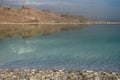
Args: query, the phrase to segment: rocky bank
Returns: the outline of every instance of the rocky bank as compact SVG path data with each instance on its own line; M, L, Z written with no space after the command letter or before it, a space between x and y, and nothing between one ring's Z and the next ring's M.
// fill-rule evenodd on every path
M72 72L61 70L44 70L28 69L12 69L14 70L10 69L0 69L0 80L120 80L120 73L114 72L108 72L110 73L101 71L97 72L88 70L80 71L72 71Z

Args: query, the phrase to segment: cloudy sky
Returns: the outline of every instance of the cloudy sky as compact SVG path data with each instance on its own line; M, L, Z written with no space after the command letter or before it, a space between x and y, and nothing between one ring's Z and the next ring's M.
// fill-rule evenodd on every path
M51 10L61 13L67 13L81 15L86 16L86 17L98 20L105 20L116 21L120 21L120 15L119 17L120 11L120 0L0 0L0 4L9 6L14 7L19 7L23 5L28 5L34 7L38 9Z

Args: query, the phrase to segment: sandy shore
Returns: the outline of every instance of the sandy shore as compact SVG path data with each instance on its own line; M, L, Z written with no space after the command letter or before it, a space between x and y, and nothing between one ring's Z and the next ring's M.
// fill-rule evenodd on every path
M98 71L98 72L86 70L82 71L75 71L71 72L62 70L44 70L28 69L12 69L14 70L8 69L0 69L0 80L120 80L120 73L115 72L111 72L107 73L109 72Z

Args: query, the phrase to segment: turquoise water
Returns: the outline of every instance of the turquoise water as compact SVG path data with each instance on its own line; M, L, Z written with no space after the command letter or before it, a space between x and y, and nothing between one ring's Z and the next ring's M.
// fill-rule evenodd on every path
M112 71L116 71L120 72L120 25L92 25L79 29L68 31L59 32L49 35L37 36L30 39L25 40L19 37L15 37L2 40L0 40L0 68L28 68L47 69L56 69L75 70L99 70Z

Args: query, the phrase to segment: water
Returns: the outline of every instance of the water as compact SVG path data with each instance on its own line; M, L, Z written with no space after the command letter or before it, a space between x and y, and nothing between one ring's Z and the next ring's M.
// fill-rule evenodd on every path
M92 25L79 29L68 31L63 31L55 33L51 35L49 35L37 36L30 39L27 39L25 40L19 37L15 37L6 39L0 40L0 68L28 68L47 69L60 69L64 68L66 70L97 70L112 71L116 71L120 72L120 25Z

